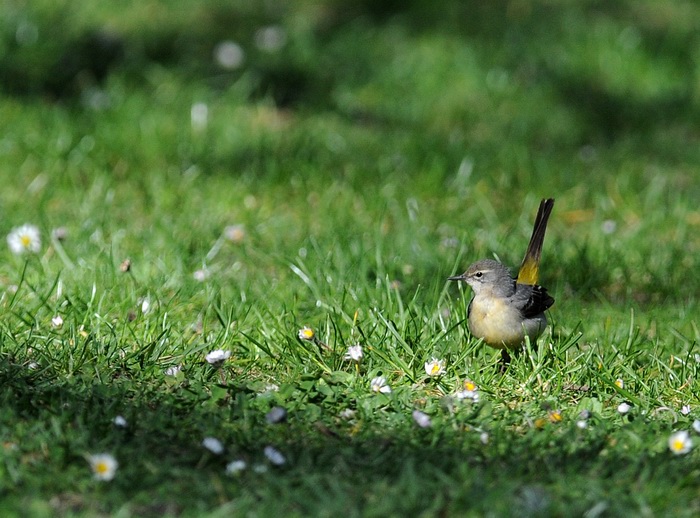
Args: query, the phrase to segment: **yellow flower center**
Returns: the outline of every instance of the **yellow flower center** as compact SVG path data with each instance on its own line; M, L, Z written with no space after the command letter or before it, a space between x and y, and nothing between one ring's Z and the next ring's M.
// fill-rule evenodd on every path
M96 473L101 474L101 475L109 472L109 467L106 462L99 462L95 464L95 469Z
M561 413L557 411L553 411L555 412L550 413L550 419L552 423L560 422L564 419Z
M28 248L31 244L31 237L25 234L20 236L20 241L22 245L24 248Z
M432 365L431 370L431 375L435 375L439 373L440 369L440 365L436 363Z
M683 450L685 446L684 442L680 439L675 439L672 443L671 447L673 451L679 451Z
M464 384L464 388L468 391L472 391L476 390L476 386L474 382L470 381L465 381Z

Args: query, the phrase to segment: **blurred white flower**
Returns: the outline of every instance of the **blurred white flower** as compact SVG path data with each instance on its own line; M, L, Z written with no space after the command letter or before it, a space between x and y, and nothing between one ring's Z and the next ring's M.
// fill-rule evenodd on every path
M231 356L231 352L220 349L209 352L205 358L207 362L213 365L217 365L227 360Z
M172 366L168 367L165 371L165 375L170 376L176 376L181 370L181 366L177 365L178 366Z
M19 227L14 228L7 237L8 246L14 255L21 255L27 253L38 253L41 249L41 240L39 228L30 224L26 224Z
M625 402L618 404L617 411L621 414L627 414L631 409L631 405Z
M209 278L210 274L209 270L205 269L197 269L193 274L194 279L198 281L199 282L203 282L207 279Z
M428 428L432 426L432 422L429 416L423 412L415 409L412 413L412 416L417 425L421 428Z
M126 420L123 416L119 415L117 415L114 419L113 421L114 425L120 428L125 428L129 425L128 424Z
M431 377L437 377L442 375L445 371L444 364L445 366L445 360L439 360L436 358L432 358L429 362L425 362L424 366L426 374Z
M241 224L236 224L225 227L224 231L224 235L226 239L234 243L239 243L243 241L246 235L245 230L245 226Z
M266 385L265 384L264 390L263 388L262 394L268 394L279 391L279 387L277 384L271 383Z
M101 454L88 455L88 461L92 470L96 480L105 481L109 481L113 479L119 464L111 454L103 453Z
M214 57L218 65L224 69L231 70L238 68L243 64L245 57L245 53L241 46L234 42L229 40L219 43L214 50Z
M202 446L208 450L212 453L216 455L221 455L224 451L224 447L220 440L216 438L212 437L205 437L202 442Z
M455 393L455 397L459 400L469 399L476 404L479 400L479 395L478 388L474 382L470 380L466 380L463 384L463 388Z
M387 394L391 392L391 389L387 382L386 378L382 376L379 376L372 379L370 383L371 391L375 392Z
M359 363L363 357L363 349L361 345L358 344L353 346L349 346L347 351L344 357L346 360L350 360Z
M279 466L286 464L286 459L282 453L278 450L272 446L266 446L264 449L264 454L267 459L274 465Z
M207 127L208 123L208 114L209 112L208 107L205 103L199 102L192 105L191 110L191 126L194 131L202 131Z
M617 225L617 223L613 220L607 219L609 220L605 220L602 224L602 232L605 234L611 234L615 232Z
M683 430L674 433L670 435L668 443L669 448L674 454L679 455L685 454L689 452L692 448L692 440L687 430Z
M286 421L287 417L287 412L285 408L280 406L275 406L265 415L265 419L268 424L278 424Z
M343 419L349 420L354 418L356 413L356 411L351 409L346 408L339 413L339 417Z
M229 462L226 466L226 474L231 475L235 475L241 472L247 468L247 464L243 459L239 459Z
M700 420L696 419L693 423L692 425L693 429L696 433L700 434Z
M486 432L482 432L480 435L480 439L481 443L485 445L489 443L490 438L488 433Z
M58 328L62 327L64 321L60 315L58 315L51 319L52 325L53 327Z
M680 411L683 416L686 416L690 414L691 410L691 409L690 405L686 404L687 405L683 405Z
M306 341L310 341L314 340L315 336L315 332L310 328L305 326L298 331L298 335L299 339Z
M285 43L287 36L285 31L282 27L275 25L270 25L257 30L254 37L256 46L261 50L272 52L279 50Z

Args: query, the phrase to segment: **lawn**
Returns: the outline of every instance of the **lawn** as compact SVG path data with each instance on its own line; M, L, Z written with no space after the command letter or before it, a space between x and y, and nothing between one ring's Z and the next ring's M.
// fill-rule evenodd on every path
M112 3L4 0L0 32L0 235L9 236L26 223L39 230L21 245L9 238L0 248L0 511L5 516L620 516L697 516L700 512L700 275L700 50L700 5L681 1L543 2L342 2L338 1L256 2L214 0ZM522 259L541 197L557 198L544 247L540 281L555 299L547 332L501 371L498 353L470 335L465 321L470 289L445 280L478 259L495 257L514 268ZM107 463L95 472L97 454L107 454Z

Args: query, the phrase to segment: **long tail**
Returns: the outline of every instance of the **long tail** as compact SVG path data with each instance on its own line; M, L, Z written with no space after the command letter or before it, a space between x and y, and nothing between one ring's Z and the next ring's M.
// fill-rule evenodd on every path
M551 198L542 200L539 207L530 241L525 255L518 273L517 282L521 284L533 285L538 283L540 258L548 220L554 205L554 199Z

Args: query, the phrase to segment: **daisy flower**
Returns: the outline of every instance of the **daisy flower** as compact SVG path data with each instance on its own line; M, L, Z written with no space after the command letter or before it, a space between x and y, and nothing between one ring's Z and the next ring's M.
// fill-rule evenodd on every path
M550 422L554 423L558 423L562 421L563 420L563 416L560 410L554 410L548 413L548 415Z
M204 282L205 281L209 278L210 274L209 270L205 269L198 269L193 273L193 277L196 281L200 282Z
M631 409L631 405L625 402L624 402L619 405L618 404L617 410L619 413L623 415L628 413Z
M692 427L695 432L699 434L700 434L700 420L698 419L697 419L693 421Z
M208 107L205 103L199 102L192 105L191 110L191 123L193 131L201 131L207 128L208 121L209 115L209 111Z
M379 376L372 379L370 383L371 389L374 392L382 393L387 394L391 392L391 389L387 382L386 378L382 376Z
M231 356L231 352L220 349L209 352L205 358L208 363L214 365L218 365L222 363L226 360Z
M8 246L14 255L21 255L27 253L38 253L41 249L41 243L40 232L37 226L26 224L19 227L14 228L7 237Z
M683 430L671 434L669 438L668 444L669 448L674 454L679 455L687 454L692 448L692 441L688 432Z
M298 336L300 340L306 341L310 341L314 340L315 336L315 332L310 328L305 326L298 331Z
M425 362L424 366L426 374L431 377L437 377L442 375L445 371L444 364L445 366L445 360L439 360L436 358L432 358L429 362Z
M177 365L176 366L172 366L168 367L165 371L165 375L170 376L177 376L178 373L181 372L181 366Z
M347 351L344 357L344 359L352 361L359 363L363 357L363 350L361 345L358 344L353 346L349 346Z
M55 328L60 328L63 324L64 323L63 318L59 315L58 315L51 319L52 326Z
M282 453L278 450L272 446L266 446L264 449L264 454L265 456L271 464L278 466L284 465L286 463L286 459Z
M202 442L202 446L208 450L215 455L219 455L223 453L224 447L222 443L219 439L212 437L205 437Z
M244 225L240 224L226 226L224 230L224 235L226 239L234 243L238 243L242 242L245 238L246 234Z
M275 406L265 415L265 419L268 424L278 424L284 422L287 418L287 413L286 409L280 406Z
M100 454L93 454L88 457L88 461L96 480L105 481L109 481L113 479L119 464L112 455L105 453Z
M412 416L417 425L421 428L428 428L432 426L432 422L429 416L423 412L415 409L412 413Z
M241 472L247 468L247 464L243 459L240 459L229 462L226 466L226 475L235 475Z
M455 397L459 400L469 399L475 403L479 401L478 387L473 381L467 380L463 383L463 389L459 390L455 393Z

